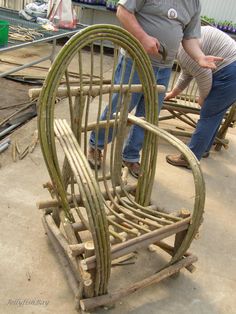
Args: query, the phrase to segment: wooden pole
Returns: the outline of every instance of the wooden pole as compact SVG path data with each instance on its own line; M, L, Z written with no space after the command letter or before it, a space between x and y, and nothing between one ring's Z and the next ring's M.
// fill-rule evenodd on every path
M90 298L94 296L94 285L96 273L96 271L97 270L93 269L91 271L90 269L91 280L88 285L84 285L84 296L88 298ZM94 245L93 241L88 241L84 244L85 254L85 258L87 258L93 256L95 251L94 246Z
M166 243L162 241L160 241L153 244L152 243L149 247L149 250L152 252L156 251L159 247L160 248L170 255L173 256L174 254L174 247L169 245ZM196 267L193 265L186 266L186 268L190 273L192 273L196 271ZM187 252L184 254L184 258L185 257L192 255L191 253Z
M85 243L78 243L80 244L75 244L69 245L69 247L71 250L72 257L73 256L78 256L85 253ZM113 237L111 234L110 237L110 243L112 244L117 243L122 241L116 237ZM127 234L126 232L122 232L120 233L117 234L123 239L126 239L128 235Z
M79 282L83 282L89 279L90 279L90 274L82 269L83 268L79 267L78 260L73 255L72 257L71 251L67 242L64 236L58 228L50 215L45 215L42 219L43 224L48 235L50 234L51 238L54 237L54 240L57 241L58 246L60 246L64 253L70 265L72 270L75 277Z
M102 91L100 86L93 86L92 88L89 86L83 86L82 91L83 95L89 95L93 97L100 95L101 91L103 94L119 92L121 91L123 93L127 92L136 93L144 91L142 85L138 84L134 85L125 85L125 84L121 86L119 85L103 85L102 87ZM33 89L29 89L29 97L32 99L38 98L42 89L43 88L37 88ZM63 97L68 96L68 91L67 87L59 87L57 91L57 97ZM70 89L70 92L71 96L78 96L81 92L80 87L76 87L72 86ZM160 93L164 93L166 89L165 88L164 86L160 85L156 85L156 90Z
M41 201L36 203L36 205L38 208L39 209L45 209L52 208L60 206L60 203L57 201L59 200L52 199L54 200ZM130 192L135 191L137 184L132 184L134 185L126 185L124 189L125 189L126 192ZM110 192L113 196L117 193L121 193L121 196L125 194L124 193L121 188L122 187L116 187L116 192L112 189L110 189L109 194ZM80 204L81 206L81 199L80 195L77 195L75 196L79 206ZM73 204L73 200L72 196L69 196L67 199L69 203ZM106 199L108 198L108 194L105 190L104 192L102 192L103 197Z
M197 257L193 255L187 257L182 259L174 264L145 279L135 283L135 284L129 286L129 287L118 290L109 294L104 295L88 299L83 299L80 301L80 305L83 310L89 311L94 309L97 307L107 305L113 303L130 294L146 287L152 284L157 283L166 278L180 271L180 269L192 264L197 261Z
M160 229L147 233L135 238L131 239L130 240L116 245L111 248L111 252L112 260L126 254L133 252L137 250L145 247L162 239L182 231L187 229L189 225L190 219L191 218L187 218L175 224L166 226ZM97 257L93 256L88 258L81 261L80 266L86 271L96 267L96 258Z
M45 216L43 220L43 225L50 241L55 250L60 262L64 269L70 286L75 296L76 302L80 302L79 301L82 296L83 286L83 282L78 280L75 275L67 256L65 252L59 244L57 238L56 240L55 236L50 229L50 228L46 222L45 218Z

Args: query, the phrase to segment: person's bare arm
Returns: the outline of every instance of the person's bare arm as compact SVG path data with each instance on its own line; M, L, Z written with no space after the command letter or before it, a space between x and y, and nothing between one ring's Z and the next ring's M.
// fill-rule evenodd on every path
M151 55L156 55L158 54L158 50L160 45L157 39L153 37L148 35L142 28L138 22L134 14L130 12L121 5L119 5L117 9L117 13L116 14L123 27L138 39L143 46L147 53Z
M182 69L179 77L173 89L170 91L166 93L164 100L169 100L179 95L189 84L193 78L191 75Z
M215 61L216 62L223 61L223 58L214 56L207 56L202 52L199 41L197 38L194 38L190 39L184 39L182 40L182 44L184 49L191 57L193 59L198 62L198 64L202 67L206 68L215 69L216 67Z

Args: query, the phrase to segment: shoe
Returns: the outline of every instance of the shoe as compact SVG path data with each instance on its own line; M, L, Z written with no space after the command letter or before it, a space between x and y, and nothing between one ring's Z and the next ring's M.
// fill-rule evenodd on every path
M190 169L189 163L188 162L182 154L178 154L174 155L167 155L166 157L166 161L170 164L174 166L186 167L186 168Z
M207 151L203 153L202 158L208 158L210 154L210 153L211 152Z
M90 147L88 153L88 157L87 157L89 164L92 169L95 169L97 165L97 169L100 169L102 160L102 151L98 149L94 149L93 147Z
M133 162L123 161L123 166L128 168L128 169L130 173L133 177L138 178L140 174L140 163L138 162Z

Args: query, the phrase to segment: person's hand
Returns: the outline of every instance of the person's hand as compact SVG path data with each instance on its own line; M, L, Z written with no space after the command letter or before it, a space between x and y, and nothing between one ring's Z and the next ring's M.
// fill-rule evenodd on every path
M171 92L167 92L165 95L164 100L169 100L173 98L174 98L172 91Z
M198 63L200 66L205 68L216 69L217 65L216 67L216 62L219 62L224 60L224 59L220 57L210 56L212 55L206 56L204 55L199 58Z
M160 44L157 39L153 37L146 34L147 35L143 38L142 38L141 42L145 50L149 55L153 55L154 56L158 55L158 50L160 46Z

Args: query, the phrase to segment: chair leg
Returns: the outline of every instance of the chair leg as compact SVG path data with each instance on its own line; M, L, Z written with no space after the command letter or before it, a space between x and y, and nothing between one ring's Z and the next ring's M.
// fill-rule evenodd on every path
M173 251L173 256L176 253L182 242L186 235L187 231L185 230L180 232L175 235L175 239ZM174 273L171 277L174 278L178 277L180 274L180 269L179 271Z
M187 231L185 230L183 231L182 231L176 234L175 238L174 247L173 253L175 254L178 249L180 246L182 242L186 235Z
M176 233L175 238L175 240L173 250L173 256L177 251L180 246L181 246L182 242L184 239L187 233L187 230L183 230L183 231ZM190 211L186 210L182 210L179 215L179 217L184 218L190 217L191 214ZM174 274L173 277L177 277L180 273L180 271Z

